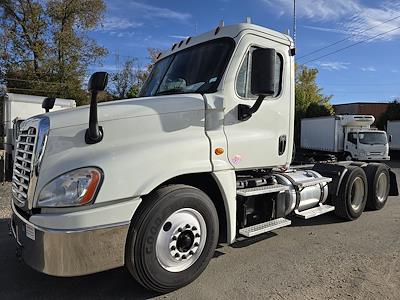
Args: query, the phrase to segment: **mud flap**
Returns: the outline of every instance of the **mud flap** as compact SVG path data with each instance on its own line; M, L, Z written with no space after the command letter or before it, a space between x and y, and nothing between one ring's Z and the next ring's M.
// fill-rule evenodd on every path
M398 185L396 175L392 170L389 170L390 180L390 185L389 196L399 196Z

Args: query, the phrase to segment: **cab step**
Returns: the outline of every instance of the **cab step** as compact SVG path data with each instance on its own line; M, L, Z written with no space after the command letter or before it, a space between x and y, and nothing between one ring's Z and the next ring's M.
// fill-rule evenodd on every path
M289 187L284 185L278 184L274 184L276 185L270 185L257 187L241 189L237 190L237 195L243 196L246 197L258 195L263 194L274 193L289 190Z
M334 206L322 204L318 206L301 212L295 211L295 215L300 218L305 219L307 219L312 218L332 211L336 208Z
M279 218L270 221L258 224L244 228L240 229L239 232L242 235L247 237L251 237L267 232L283 227L287 226L291 224L291 220L290 220L283 218Z

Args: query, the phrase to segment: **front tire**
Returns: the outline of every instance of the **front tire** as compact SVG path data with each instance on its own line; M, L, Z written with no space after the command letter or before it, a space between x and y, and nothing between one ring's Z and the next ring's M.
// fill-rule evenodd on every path
M166 293L177 289L188 284L197 278L207 266L214 253L218 241L219 225L217 212L213 203L209 197L199 189L184 185L174 185L160 188L143 200L143 204L138 210L133 219L128 236L125 262L126 266L135 279L146 288L157 292Z

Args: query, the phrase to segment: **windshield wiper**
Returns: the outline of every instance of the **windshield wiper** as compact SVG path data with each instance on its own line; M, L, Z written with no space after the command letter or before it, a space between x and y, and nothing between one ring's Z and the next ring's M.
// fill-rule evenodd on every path
M159 95L177 94L181 93L185 93L185 91L181 88L174 88L172 89L166 90L159 92L156 93L156 96Z

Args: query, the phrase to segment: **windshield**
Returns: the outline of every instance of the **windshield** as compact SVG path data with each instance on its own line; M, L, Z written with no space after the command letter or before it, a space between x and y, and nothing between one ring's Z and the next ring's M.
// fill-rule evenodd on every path
M156 63L148 79L144 85L139 95L141 97L160 95L178 94L187 93L206 93L215 92L222 77L228 62L234 46L233 40L228 38L222 38L194 46L167 57Z
M372 144L370 145L377 144L387 144L387 137L386 133L382 132L359 132L359 139L360 143L365 144Z

